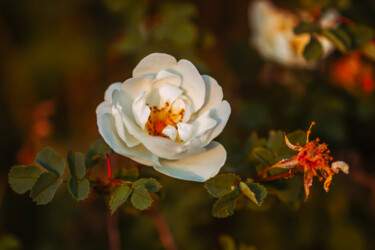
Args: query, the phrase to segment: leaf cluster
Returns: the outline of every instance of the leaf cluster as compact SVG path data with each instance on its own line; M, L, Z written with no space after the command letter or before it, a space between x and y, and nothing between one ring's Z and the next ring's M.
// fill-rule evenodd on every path
M204 185L205 189L213 196L217 199L213 206L212 212L213 216L220 218L224 218L233 215L236 208L237 201L240 196L246 197L252 202L259 206L261 206L262 203L267 194L267 190L262 184L254 183L251 179L247 179L245 182L241 181L241 177L235 174L220 174L206 181Z
M85 159L84 153L68 151L66 162L56 151L49 147L46 147L37 154L35 161L40 165L16 165L11 168L8 175L8 181L12 189L19 194L23 194L30 190L30 196L37 205L44 205L49 203L53 198L57 190L65 179L63 179L66 166L68 164L70 175L68 181L68 189L73 198L79 201L88 198L90 191L90 180L86 177L87 173L87 167L90 167L97 163L100 158L104 158L111 150L102 139L99 139L90 146Z
M122 170L118 175L118 179L125 180L117 185L111 192L110 197L109 206L112 214L122 205L126 202L130 202L133 206L139 210L143 210L147 209L151 206L153 202L152 193L158 192L162 187L160 183L156 179L152 178L143 178L137 179L139 175L137 168L131 168L126 170Z
M309 43L305 47L303 53L304 56L307 61L316 61L323 57L323 48L320 42L317 38L318 36L322 36L326 38L342 53L346 53L355 50L361 50L364 54L374 61L375 57L375 46L371 41L375 35L375 31L371 27L364 25L358 25L342 23L336 27L328 29L320 27L318 24L311 22L300 22L294 29L294 33L298 35L300 34L309 33L311 37Z

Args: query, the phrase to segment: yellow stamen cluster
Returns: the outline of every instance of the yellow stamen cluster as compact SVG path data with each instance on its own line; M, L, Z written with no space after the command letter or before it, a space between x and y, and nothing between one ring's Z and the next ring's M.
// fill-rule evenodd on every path
M182 109L178 112L173 112L173 111L169 103L170 102L166 102L164 108L163 106L160 110L159 108L155 106L151 107L147 103L146 105L150 107L151 111L150 115L146 124L145 127L149 135L154 136L158 136L167 137L162 132L169 124L177 129L177 124L182 121L183 118L186 110Z

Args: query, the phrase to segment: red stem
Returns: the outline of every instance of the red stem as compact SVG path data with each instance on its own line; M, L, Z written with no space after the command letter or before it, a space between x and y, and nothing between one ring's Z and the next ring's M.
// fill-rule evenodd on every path
M107 159L108 173L108 179L111 180L112 179L111 166L109 155L107 153L106 157Z

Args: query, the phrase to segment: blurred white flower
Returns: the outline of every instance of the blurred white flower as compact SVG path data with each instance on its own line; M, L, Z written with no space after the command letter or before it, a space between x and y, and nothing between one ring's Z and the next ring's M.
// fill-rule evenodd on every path
M176 178L194 181L204 181L216 175L224 164L226 160L226 151L222 145L212 140L220 134L227 123L231 110L227 101L223 101L223 90L211 76L201 75L191 62L183 59L177 62L175 58L167 54L155 53L143 58L133 71L133 77L122 83L114 83L106 90L103 102L96 108L97 120L100 134L113 150L142 164L154 167L157 171Z
M307 13L299 13L299 15L285 9L278 8L268 1L257 0L257 1L250 3L248 15L252 33L251 38L252 43L263 57L268 60L272 60L285 66L309 68L314 67L317 63L307 62L303 56L303 50L310 40L310 34L305 34L295 35L293 29L298 25L300 21L311 21L314 19ZM338 13L334 10L330 10L323 14L319 22L322 27L327 28L332 28L336 23ZM323 58L330 54L334 48L330 41L322 36L318 36L318 40L322 43L323 49Z

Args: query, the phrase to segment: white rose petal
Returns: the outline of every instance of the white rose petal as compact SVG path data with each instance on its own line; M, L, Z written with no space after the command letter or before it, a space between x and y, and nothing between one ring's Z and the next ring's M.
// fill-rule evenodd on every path
M172 68L177 65L177 61L176 60L173 56L167 54L159 53L154 53L147 56L140 61L133 71L133 77L135 77L147 75L157 75L160 71Z
M187 141L191 138L193 130L193 126L187 123L185 123L181 122L177 124L178 129L178 133L182 141Z
M141 128L142 129L146 128L145 127L145 125L148 120L149 116L151 112L149 107L147 106L146 105L145 100L145 96L144 98L146 92L142 92L134 101L132 105L132 109L135 120Z
M223 98L222 90L214 78L207 76L201 76L193 64L185 59L178 61L173 57L167 54L155 53L143 58L133 71L133 77L122 83L117 83L110 85L105 93L105 99L96 109L99 132L107 143L114 151L142 164L153 167L160 172L176 178L194 181L204 181L217 174L226 161L226 153L224 147L218 143L211 141L221 133L230 115L230 105Z
M162 133L167 136L172 140L175 140L177 137L177 129L174 127L169 125L167 126L163 129Z
M159 165L158 157L147 150L143 145L139 145L135 147L131 148L127 147L127 146L119 137L116 131L116 127L115 126L113 117L109 114L105 114L99 117L98 122L99 131L103 138L106 142L116 152L122 155L129 157L136 157L152 163L154 165Z
M188 158L172 161L170 160L160 159L161 167L155 167L156 170L167 175L177 178L187 180L203 182L216 175L224 164L226 159L226 152L223 146L217 142L213 142L207 147L207 151L199 155Z

